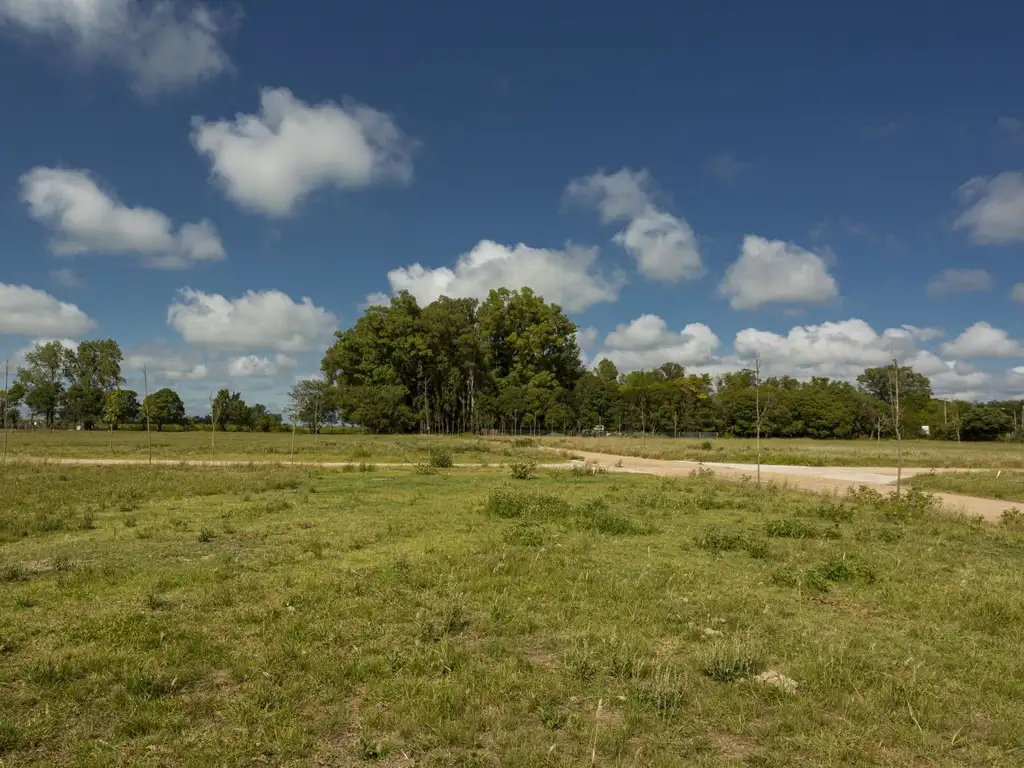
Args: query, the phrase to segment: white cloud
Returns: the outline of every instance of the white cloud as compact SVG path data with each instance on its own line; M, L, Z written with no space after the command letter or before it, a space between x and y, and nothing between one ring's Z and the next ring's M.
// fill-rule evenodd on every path
M653 205L650 192L651 180L647 171L635 171L625 168L613 174L599 172L570 182L564 195L567 199L594 206L604 222L628 222L626 229L615 236L614 241L625 248L636 260L641 273L652 278L669 281L698 279L706 273L701 257L696 236L686 220L663 211Z
M187 342L242 351L271 349L286 352L312 349L326 342L339 324L335 315L306 298L296 302L283 292L271 290L261 292L249 291L239 298L231 300L219 294L209 294L189 288L180 290L180 298L171 304L168 310L168 322Z
M296 98L286 88L268 89L261 91L260 114L237 114L234 120L207 121L198 117L193 118L192 142L198 152L206 156L212 164L212 174L227 196L242 207L272 216L288 216L301 200L320 187L355 189L386 179L406 183L412 178L411 152L413 145L388 115L363 105L352 103L343 105L327 102L312 106Z
M0 283L0 333L51 337L81 335L95 326L95 322L74 304L62 302L45 292L28 286Z
M837 284L828 271L825 261L821 256L788 242L772 241L748 234L744 239L740 258L728 268L718 290L720 294L730 299L730 306L736 309L754 309L766 303L778 302L789 303L819 303L838 297Z
M145 266L162 269L177 269L189 267L200 261L217 261L225 258L225 252L213 224L205 220L197 224L184 224L174 233L168 216L154 209L127 206L112 195L103 191L86 171L37 167L21 177L22 197L32 217L54 231L51 248L57 255L75 255L89 252L105 254L138 254Z
M1011 292L1011 298L1015 301L1019 302L1024 303L1024 282L1013 285Z
M60 285L66 288L73 289L79 289L85 286L84 282L72 269L62 268L63 269L52 270L50 273L51 278Z
M706 165L708 172L725 182L731 182L751 166L751 162L740 161L735 154L729 151L723 151L709 156Z
M144 2L137 0L0 0L0 24L6 22L30 33L53 38L62 43L69 42L72 50L84 59L100 61L119 68L126 72L135 90L146 95L183 88L213 77L229 69L231 64L218 39L224 31L223 18L201 3L187 4L171 0Z
M563 250L533 248L521 243L511 247L483 239L468 253L459 258L454 269L443 267L431 269L418 264L392 270L387 275L393 293L407 289L423 306L442 296L484 299L491 289L503 287L514 289L529 287L548 301L556 303L571 312L582 311L595 304L616 301L624 279L620 273L608 278L596 269L597 249L569 245ZM372 294L367 300L376 302L381 296Z
M1011 338L1006 331L992 326L986 322L978 322L968 328L957 339L942 345L942 353L947 356L966 359L981 358L1003 358L1024 356L1024 347L1019 340Z
M227 369L230 376L237 377L267 377L274 376L286 369L294 368L297 364L296 360L286 355L278 353L273 359L254 355L235 357L228 361Z
M1024 172L1005 172L993 177L975 177L960 187L959 194L961 201L967 206L954 223L954 228L968 229L970 241L979 244L1006 244L1024 240Z
M945 269L931 277L926 286L926 293L931 296L939 297L957 293L984 292L991 290L995 285L992 277L985 269Z
M903 361L916 351L920 342L934 339L940 332L935 329L908 326L886 329L880 335L862 319L852 318L844 321L792 327L785 336L752 328L742 330L736 334L735 350L740 359L749 360L759 356L766 365L782 372L791 369L814 368L817 372L811 375L828 375L844 378L853 378L848 374L854 370L859 374L864 367L886 365L894 353Z
M605 337L603 348L594 357L595 361L605 358L611 360L620 370L627 371L655 367L667 362L674 362L684 366L707 364L712 360L719 344L719 338L704 323L690 323L680 332L669 331L665 320L656 315L646 314L635 319L628 324L619 325Z

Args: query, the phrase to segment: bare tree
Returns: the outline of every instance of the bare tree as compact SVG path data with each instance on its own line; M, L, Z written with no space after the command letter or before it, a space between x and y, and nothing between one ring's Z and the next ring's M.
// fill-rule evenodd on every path
M955 400L949 403L948 427L952 429L956 436L957 442L961 443L961 433L963 422L963 416L962 409L959 402ZM944 401L944 420L946 417L946 404Z
M0 406L3 410L3 429L4 433L2 458L4 463L6 463L7 452L8 448L8 425L9 395L8 391L9 387L9 360L5 360L5 378L2 403L0 401Z
M761 465L762 461L761 444L761 434L764 422L770 410L774 407L776 399L774 393L767 393L763 398L761 392L761 364L759 355L755 358L754 373L755 395L755 416L757 464L756 483L759 488L761 484Z
M890 405L890 419L897 443L897 472L896 495L899 496L901 492L902 470L903 457L902 452L903 422L903 413L900 400L900 388L901 368L897 356L890 351L891 356L891 363L888 369L888 385Z
M216 451L215 439L217 426L217 416L216 405L217 401L212 393L210 394L209 399L211 410L211 453L215 453Z
M148 388L148 375L147 366L143 365L141 371L144 381L144 402L148 405L145 409L146 413L146 424L148 448L148 462L152 466L152 449L151 426L151 417L152 403L146 403L149 395Z

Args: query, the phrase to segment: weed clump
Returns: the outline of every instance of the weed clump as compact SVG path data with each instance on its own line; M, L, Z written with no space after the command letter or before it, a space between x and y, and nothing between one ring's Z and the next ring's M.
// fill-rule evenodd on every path
M454 463L452 452L444 448L433 448L429 451L428 458L428 462L431 467L436 468L449 468L453 467Z
M522 460L510 463L510 473L513 478L521 480L527 480L534 476L536 468L536 462L531 460Z
M705 653L701 661L700 669L703 674L716 682L727 683L752 677L765 669L765 665L758 655L741 643L733 642L731 643L715 643Z
M529 547L537 547L541 546L545 543L547 536L546 529L541 526L534 523L524 522L520 522L515 524L504 532L503 538L508 543L513 545Z
M429 462L419 462L414 465L414 473L418 475L436 475L438 472L437 468Z
M695 542L698 547L713 552L722 552L740 550L746 545L746 538L739 532L727 530L717 526L712 526L707 528L695 538Z
M836 503L830 500L826 500L813 510L816 517L836 523L848 523L852 521L854 517L854 509L841 503Z
M1014 529L1024 529L1024 513L1018 507L1010 507L1001 511L1000 524L1004 527Z
M830 583L843 582L859 582L869 584L875 583L879 577L874 567L855 556L843 554L838 554L831 557L823 563L812 569L809 575L819 576L823 580Z
M485 503L485 512L503 518L552 518L567 517L572 514L572 508L570 504L559 497L548 494L521 491L502 486L492 490Z
M836 539L841 538L841 531L836 527L822 529L799 520L791 519L781 519L768 522L765 527L766 533L769 537L778 538L805 539L819 538L828 539Z
M581 463L574 463L570 469L570 474L574 477L583 477L601 475L607 473L607 469L599 464L587 462Z

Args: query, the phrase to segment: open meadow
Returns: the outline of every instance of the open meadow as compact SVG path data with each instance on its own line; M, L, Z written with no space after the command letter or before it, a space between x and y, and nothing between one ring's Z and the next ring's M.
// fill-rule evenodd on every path
M203 460L287 462L293 458L297 461L404 463L413 464L430 460L432 453L449 453L456 464L497 464L523 457L551 457L533 446L534 441L497 441L471 436L449 436L338 434L311 435L303 432L294 436L285 432L213 432L207 431L175 432L152 431L152 457L161 460ZM150 454L147 432L135 430L96 431L44 430L26 430L8 433L8 455L12 457L122 459L146 460Z
M707 472L672 480L586 470L542 470L522 481L497 468L342 471L299 467L85 467L8 463L0 472L0 765L54 766L363 765L412 766L934 765L1017 766L1024 761L1024 524L1016 517L995 526L937 513L919 492L896 502L869 491L845 500L719 481Z
M726 437L707 440L658 437L544 437L536 439L539 444L571 450L580 450L653 459L753 463L757 461L756 440ZM894 467L897 463L897 444L895 440L830 440L767 438L761 441L763 463L785 465L871 467ZM959 443L936 440L903 440L904 466L936 468L1009 468L1024 469L1024 443Z

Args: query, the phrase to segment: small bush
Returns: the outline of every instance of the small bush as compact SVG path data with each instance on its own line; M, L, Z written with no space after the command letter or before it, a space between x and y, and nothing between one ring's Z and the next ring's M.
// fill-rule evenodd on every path
M689 472L689 478L695 479L708 480L714 478L714 471L709 468L704 467L700 467Z
M529 460L523 460L510 463L510 472L512 477L516 479L523 480L529 479L533 477L537 466L535 461Z
M799 520L787 519L769 521L765 527L766 533L769 537L780 538L807 539L819 537L819 531L815 528Z
M700 443L700 449L704 451L713 451L713 445L710 440L706 440Z
M570 504L564 500L553 495L520 491L504 486L492 489L485 503L485 512L503 518L564 518L570 516L573 510Z
M841 503L835 503L831 501L826 501L815 508L814 513L817 517L837 523L847 523L852 521L854 516L854 509Z
M1009 528L1018 529L1024 528L1024 513L1018 507L1009 507L1001 512L1000 524L1005 527Z
M216 538L216 533L212 530L207 528L203 528L198 535L198 541L202 543L208 543L212 541Z
M741 533L724 529L716 526L712 526L706 529L696 537L695 542L698 547L714 552L732 551L742 549L746 544L746 539Z
M420 475L436 475L438 472L436 467L427 462L419 462L414 465L414 473Z
M641 525L629 518L604 511L600 511L580 517L580 528L593 530L610 535L636 535L650 532L650 528Z
M751 558L758 559L769 559L771 556L771 551L766 542L758 538L751 538L747 537L742 548Z
M823 563L810 571L808 576L818 575L827 582L852 582L857 581L867 584L873 584L878 578L876 570L869 564L852 555L839 554L833 556Z
M0 581L9 582L29 581L29 575L26 569L18 564L9 564L0 571Z
M372 473L377 471L377 465L372 463L361 462L358 466L358 471L361 473Z
M517 438L513 440L513 446L520 448L531 448L536 446L536 440L532 438Z
M571 475L575 477L583 477L600 475L607 473L607 468L595 463L584 462L582 463L574 463L570 469Z
M434 448L429 451L429 457L428 462L431 467L438 468L451 468L454 464L454 460L451 451L443 448Z

